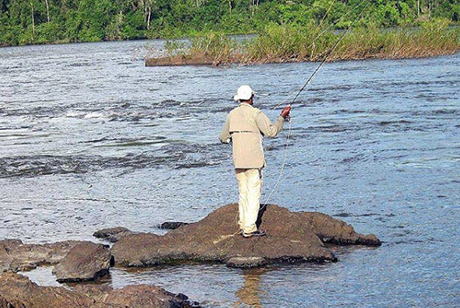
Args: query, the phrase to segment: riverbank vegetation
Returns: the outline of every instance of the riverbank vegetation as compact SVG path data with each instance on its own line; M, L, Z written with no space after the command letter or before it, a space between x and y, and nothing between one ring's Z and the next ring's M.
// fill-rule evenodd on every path
M336 31L323 27L295 27L288 25L268 25L258 35L245 39L230 37L222 33L210 32L203 36L191 39L188 43L181 41L169 40L166 45L166 52L162 58L147 59L146 66L165 65L204 64L223 65L235 63L242 64L295 62L312 61L329 61L376 58L390 59L413 58L452 54L460 51L460 27L449 27L449 22L443 18L432 21L423 23L417 28L410 27L386 29L383 30L375 27L359 27L348 30Z
M336 29L346 29L357 19L355 26L365 27L373 29L396 27L417 27L430 20L441 18L451 24L458 24L460 19L460 4L453 0L408 0L404 1L392 0L351 0L345 1L331 0L146 0L0 0L0 46L15 45L94 41L157 38L195 37L212 32L228 34L236 34L259 33L261 39L265 38L275 40L277 35L284 35L287 30L288 38L294 40L305 40L301 35L312 35L312 31L306 34L300 34L301 30L319 27L330 27ZM316 50L318 44L325 44L334 34L328 34L315 41L315 45L310 47ZM306 49L300 52L305 57L317 56L317 52ZM251 48L265 48L261 40ZM290 42L280 47L290 49L296 42Z
M456 53L460 48L460 28L450 28L447 21L442 19L431 22L422 23L420 27L396 28L383 30L375 27L357 27L345 33L328 31L321 28L302 29L285 26L279 26L269 27L256 38L245 43L243 60L247 63L280 62L321 61L326 58L330 61L356 59L379 58L413 58ZM337 47L330 53L337 42Z

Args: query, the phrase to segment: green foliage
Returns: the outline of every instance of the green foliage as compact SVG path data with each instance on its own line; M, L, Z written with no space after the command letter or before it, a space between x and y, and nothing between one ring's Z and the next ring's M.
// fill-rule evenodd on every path
M210 33L206 36L191 40L191 46L184 41L172 41L166 45L170 55L181 55L185 57L198 58L202 55L209 56L215 65L230 63L261 63L284 62L313 61L331 61L353 59L382 58L406 58L423 57L454 53L460 49L460 27L449 27L449 21L445 19L437 19L432 22L424 22L420 28L407 28L381 29L375 26L355 28L345 32L339 32L327 29L323 26L298 27L300 26L270 24L256 37L243 42L231 39L224 35L216 33Z
M188 53L189 46L186 42L178 40L167 40L165 43L164 47L167 55L173 57L179 55L184 55Z
M107 6L104 6L101 0L81 0L78 11L76 19L77 19L78 33L78 40L81 41L91 42L103 40L105 36L104 29L107 24L108 13ZM110 5L109 1L106 5Z
M0 40L1 45L34 44L60 42L73 42L149 38L174 38L188 36L196 36L208 32L232 34L255 33L269 33L267 25L287 25L299 29L311 28L319 25L333 29L345 29L352 25L383 27L417 26L434 18L445 18L450 24L460 22L460 5L458 1L450 0L423 1L419 0L348 0L344 1L328 0L260 0L256 1L240 0L77 0L0 0Z
M137 11L133 12L129 12L123 19L120 15L116 16L116 20L118 20L118 24L121 29L121 37L115 37L112 39L130 39L145 38L144 30L142 26L144 21L144 17L141 11Z
M215 62L219 63L223 62L231 56L235 51L235 46L238 45L235 40L221 33L214 32L210 32L204 36L194 38L191 40L192 44L190 49L191 53L202 53L210 56L214 58Z
M37 26L35 35L34 36L34 43L41 44L42 44L54 41L55 42L65 42L64 30L60 24L58 23L51 22L43 23Z

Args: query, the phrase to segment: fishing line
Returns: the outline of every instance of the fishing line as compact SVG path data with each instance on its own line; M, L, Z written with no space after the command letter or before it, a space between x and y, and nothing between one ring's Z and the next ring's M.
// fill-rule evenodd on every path
M289 101L292 101L292 105L295 100L310 82L313 77L319 70L324 64L322 61L315 71L306 83L300 88L296 90L289 94L288 94L287 98L282 101L270 109L273 110L284 104ZM337 25L340 20L339 20L331 24L323 30L316 35L311 44L306 48L308 49L312 47L317 39L322 36L325 32L329 31L332 27ZM363 5L365 1L361 2L346 13L341 17L343 18L349 15ZM344 34L349 31L349 29L353 26L356 21L362 17L364 11L362 11L358 18L354 19L354 20L347 29ZM327 11L325 15L327 15L334 2L333 2ZM326 16L324 16L319 25L320 27ZM295 98L291 100L290 97L295 94L296 94ZM338 44L343 38L344 35L340 38ZM329 55L328 53L326 56L326 61ZM335 48L337 46L333 46L331 50Z
M323 66L340 43L358 19L362 17L364 11L362 11L358 18L354 19L350 25L339 38L337 41L327 53L325 57L306 81L300 88L292 101L290 105L294 104L295 101L304 90L318 72ZM283 175L287 160L287 152L289 145L289 141L291 137L292 127L290 119L289 122L289 128L288 133L286 138L286 142L283 157L283 161L280 170L278 178L274 186L263 204L258 211L262 211L267 205L271 197L278 187L280 182ZM350 11L356 10L363 2L362 2ZM284 102L282 102L275 106L273 109L280 106ZM318 35L315 39L319 37Z

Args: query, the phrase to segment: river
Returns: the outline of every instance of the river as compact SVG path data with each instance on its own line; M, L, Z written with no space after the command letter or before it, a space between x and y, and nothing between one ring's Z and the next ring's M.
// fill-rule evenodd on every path
M460 218L460 54L449 56L410 60L374 60L327 63L293 105L292 121L278 138L265 141L267 165L265 170L264 199L273 191L269 201L296 211L320 211L353 225L358 233L375 233L384 243L375 249L357 247L338 250L339 263L278 266L255 270L230 269L222 265L186 265L131 271L113 269L105 282L117 288L130 284L147 283L185 294L209 307L460 307L460 235L458 229ZM231 163L231 148L218 142L217 136L228 113L235 105L231 98L240 84L250 84L256 92L255 104L274 121L281 109L277 105L293 95L317 67L318 63L306 63L221 67L144 67L143 57L147 47L162 47L162 41L132 41L0 48L0 239L17 238L32 244L72 239L97 241L91 233L103 228L123 226L135 231L165 233L157 227L164 221L197 221L221 206L237 201L237 189ZM24 273L41 285L58 285L47 267ZM279 186L272 190L279 177Z

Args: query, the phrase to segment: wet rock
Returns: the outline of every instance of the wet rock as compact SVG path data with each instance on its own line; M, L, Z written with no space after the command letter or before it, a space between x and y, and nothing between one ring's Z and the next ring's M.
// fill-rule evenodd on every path
M112 307L107 304L99 303L85 295L76 293L62 287L41 287L34 283L24 276L12 273L9 273L0 275L0 297L2 297L15 308L22 307L44 308L53 307L65 307L69 308L74 307L85 307L104 308Z
M316 212L304 212L300 214L305 218L305 222L312 226L314 233L325 243L330 243L340 245L357 245L378 246L382 245L380 241L374 234L367 235L363 235L355 232L353 227L340 220L332 218L332 217L322 213Z
M163 223L159 225L160 229L165 229L174 230L182 226L188 225L188 223L180 222L163 222Z
M324 246L324 241L336 244L361 244L375 246L380 245L380 241L373 235L366 236L356 233L353 228L345 223L320 213L294 213L284 208L274 205L267 206L261 213L259 220L260 228L267 231L269 236L244 238L240 235L236 221L238 214L238 207L235 203L218 209L199 222L190 224L171 231L163 236L145 233L129 235L120 239L111 249L117 266L152 266L186 260L199 261L209 261L226 263L230 266L240 266L244 267L257 266L277 262L319 262L338 261L332 251Z
M117 308L126 307L149 308L153 307L164 308L178 307L187 308L195 308L200 307L198 303L192 302L184 295L180 294L176 295L154 286L141 285L135 286L127 286L122 289L113 289L109 286L93 285L78 285L72 289L61 287L42 287L32 282L26 277L16 274L8 273L0 275L0 304L0 308L6 307L10 308L14 307L18 308L42 308L55 307L78 308L84 307L105 308Z
M16 308L13 305L4 298L1 295L0 297L0 308ZM24 307L23 305L22 307Z
M234 257L227 260L227 266L231 267L242 268L246 268L259 267L264 265L268 263L266 259L261 257Z
M146 233L140 233L136 234L132 234L122 238L116 243L112 247L111 251L115 261L115 265L131 267L142 267L151 266L167 262L161 262L160 258L152 258L151 250L155 250L156 246L160 247L159 242L162 242L163 237L154 234Z
M82 242L78 241L67 241L50 244L25 244L20 240L5 239L0 241L0 272L15 272L33 269L41 265L50 265L58 263L70 250L73 247Z
M137 307L141 308L145 307L172 308L170 307L193 308L191 307L197 308L201 306L198 303L189 301L188 297L182 294L174 294L156 286L144 285L133 285L118 289L112 289L107 286L79 286L74 289L96 300L102 301L115 307Z
M134 233L128 229L123 227L117 227L113 228L103 229L96 232L92 234L97 238L103 239L108 241L111 242L117 242L120 238Z
M72 286L72 290L77 293L85 295L91 298L97 302L104 302L104 301L107 296L107 294L113 290L111 286L109 285L101 284L87 283L89 284L81 283L79 284L75 284Z
M111 265L113 263L111 254L107 246L105 245L88 242L84 242L73 247L65 257L54 268L53 272L56 276L58 282L73 282L90 281L95 280L107 274Z

